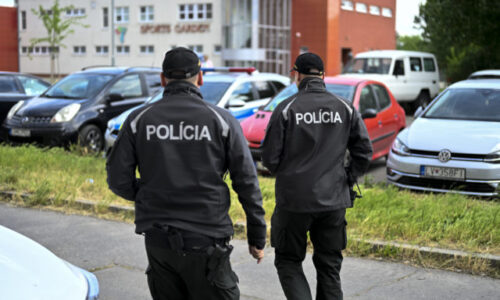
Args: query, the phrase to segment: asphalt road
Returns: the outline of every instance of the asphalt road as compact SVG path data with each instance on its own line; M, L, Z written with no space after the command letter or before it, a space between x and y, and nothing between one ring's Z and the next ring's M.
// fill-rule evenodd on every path
M134 226L130 224L103 220L77 215L69 215L53 212L11 207L0 203L0 224L26 235L49 249L61 258L93 272L98 277L101 288L101 299L106 300L150 299L144 272L147 264L142 237L134 234ZM401 264L347 257L344 262L341 274L346 299L500 299L500 280L438 270L419 268ZM235 250L232 256L233 266L240 279L241 299L252 300L266 299L275 300L284 299L273 264L273 249L266 248L266 256L262 264L258 265L249 257L245 241L234 240ZM311 284L315 284L314 271L309 254L304 264L304 269Z

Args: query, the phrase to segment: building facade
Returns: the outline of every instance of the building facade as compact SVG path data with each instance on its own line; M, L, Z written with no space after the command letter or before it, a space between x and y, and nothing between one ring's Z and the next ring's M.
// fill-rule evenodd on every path
M0 40L2 41L0 44L0 71L18 71L18 47L17 24L17 17L16 8L10 7L4 7L0 6Z
M66 12L63 17L86 16L81 22L89 27L75 27L75 33L63 41L66 46L55 50L57 58L56 71L66 75L87 66L113 64L123 66L160 66L165 52L175 46L185 46L207 56L215 66L253 66L261 71L287 74L297 54L308 51L317 53L324 59L326 74L330 76L340 73L343 65L358 52L380 49L396 49L395 14L397 0L167 0L136 1L132 0L92 0L88 1L60 0L60 6L74 5L73 9ZM50 69L50 51L48 45L39 45L30 49L30 40L47 35L42 23L30 10L41 5L48 9L54 0L18 0L19 7L20 65L22 71L46 76ZM114 10L109 6L114 2Z
M68 74L88 66L103 65L112 65L114 55L114 64L120 66L161 66L165 52L176 46L189 47L201 55L205 54L214 65L221 65L222 26L221 21L221 0L152 0L148 1L114 0L114 10L110 7L112 0L92 0L88 1L60 0L60 6L73 5L74 8L63 13L63 19L75 16L85 16L80 22L89 26L85 27L74 26L75 33L68 36L63 42L66 46L54 49L56 56L56 71L61 74ZM42 44L30 47L31 39L47 36L42 21L30 11L40 5L48 10L54 0L18 0L20 44L19 48L21 71L42 75L47 75L50 71L50 46ZM114 37L114 47L111 45Z

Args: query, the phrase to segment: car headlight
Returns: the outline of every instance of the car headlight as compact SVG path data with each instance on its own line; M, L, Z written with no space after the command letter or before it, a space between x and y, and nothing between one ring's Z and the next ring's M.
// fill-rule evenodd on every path
M7 120L10 120L22 106L24 103L24 101L19 101L13 106L11 108L8 113L7 118Z
M500 150L486 155L484 159L485 162L496 163L500 163Z
M74 103L66 106L60 109L53 117L50 122L53 123L67 122L73 119L78 112L81 106L80 104L76 103Z
M410 149L398 138L396 138L393 143L392 147L392 151L397 154L399 155L406 156L410 155Z

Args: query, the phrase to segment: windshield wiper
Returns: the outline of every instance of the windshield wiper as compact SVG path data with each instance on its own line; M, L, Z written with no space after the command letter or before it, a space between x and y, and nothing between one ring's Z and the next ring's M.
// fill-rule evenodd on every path
M75 97L64 95L52 95L46 94L42 96L44 96L44 97L48 98L52 98L69 99L73 99L71 100L78 99L84 99L79 97Z

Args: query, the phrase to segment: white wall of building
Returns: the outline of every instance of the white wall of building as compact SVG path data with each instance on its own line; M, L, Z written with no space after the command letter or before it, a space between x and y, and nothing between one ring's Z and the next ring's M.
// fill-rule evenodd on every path
M122 23L115 23L115 29L122 27L127 29L122 43L119 35L115 33L115 46L129 46L130 52L126 54L115 53L115 61L117 66L152 66L161 67L164 53L174 46L192 46L201 45L203 49L202 53L208 55L214 65L221 65L221 59L219 50L222 43L222 17L221 0L150 0L146 1L122 0L115 0L115 7L128 7L130 21ZM72 5L77 9L85 9L86 18L81 22L90 26L86 28L74 26L75 33L67 37L63 42L67 48L60 48L59 58L55 69L61 74L67 74L77 71L86 66L111 64L111 0L88 0L84 1L70 0L60 0L60 6ZM20 56L21 72L40 74L50 74L50 58L49 53L33 53L31 57L24 53L31 39L46 36L46 31L41 21L30 10L41 5L47 9L51 6L54 0L19 0L19 13L26 11L26 29L20 28ZM212 4L212 18L203 20L180 20L180 6L184 4ZM140 6L153 6L154 20L149 22L140 22ZM178 32L178 28L186 28L192 25L196 28L202 28L203 32ZM103 7L108 7L109 22L107 28L103 27ZM154 53L146 54L140 52L140 46L154 46ZM96 46L108 46L108 54L96 54ZM85 46L85 54L74 54L74 46ZM165 32L168 25L171 32ZM147 28L147 32L141 32L141 26L143 30ZM39 47L49 45L40 43ZM156 30L161 32L150 32Z

